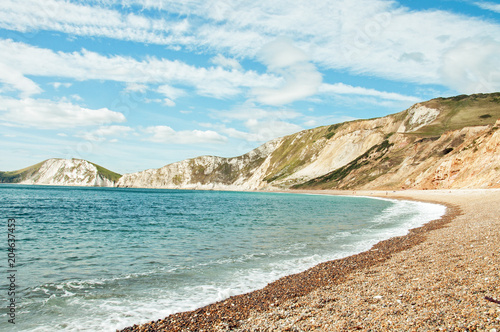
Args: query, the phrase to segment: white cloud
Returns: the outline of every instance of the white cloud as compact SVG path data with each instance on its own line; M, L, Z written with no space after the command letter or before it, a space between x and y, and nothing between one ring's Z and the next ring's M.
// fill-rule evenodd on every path
M184 2L160 6L163 10L201 19L203 23L189 31L191 38L188 43L190 47L210 50L240 57L255 57L258 49L278 36L287 36L294 39L295 44L307 53L313 62L323 68L339 69L386 78L423 84L450 84L445 77L441 76L444 57L448 50L453 49L465 39L490 38L500 44L500 24L474 17L438 10L417 11L400 5L395 1L377 0L339 0L334 2L271 1L233 2L229 4L216 0L208 0L203 2ZM477 2L482 8L498 11L498 5L491 2ZM158 7L147 0L131 0L131 2L147 7Z
M199 125L209 128L213 128L231 137L245 140L251 142L262 142L302 130L302 127L289 122L288 120L296 119L304 116L295 110L289 109L273 110L275 109L265 109L257 106L251 102L245 102L244 104L236 106L232 110L220 111L211 111L211 117L217 119L224 123L228 123L239 122L247 131L238 130L237 128L228 127L224 124L204 123L199 123Z
M403 95L401 94L389 92L380 91L373 89L369 89L361 87L356 87L349 85L341 83L331 84L323 83L319 89L320 93L330 94L328 93L336 94L345 95L343 94L352 95L372 96L375 97L389 100L402 101L406 101L417 102L421 100L416 97Z
M262 49L259 56L262 62L267 65L270 71L282 75L284 79L283 84L277 88L257 88L253 90L259 102L270 105L279 105L291 103L295 101L303 99L315 94L322 81L322 77L313 64L309 63L307 55L301 50L293 45L290 39L283 38L279 38L274 41L265 45Z
M246 121L245 125L253 135L256 135L256 140L267 141L273 139L277 137L288 135L303 130L300 126L290 123L283 121L274 120L270 121L259 121L254 119Z
M241 131L234 128L229 128L223 125L216 126L221 132L233 138L241 139L253 142L263 142L297 132L303 129L299 126L288 122L276 120L269 120L261 121L263 120L250 119L245 122L245 126L248 130L247 132Z
M144 140L158 143L183 144L223 143L227 141L227 138L211 130L204 131L196 130L175 131L170 126L152 126L144 129L143 132L152 136L150 136Z
M169 99L174 100L187 94L184 90L168 85L162 85L158 87L157 92L158 92L164 95Z
M83 99L82 97L76 94L74 94L70 96L71 98L77 101L82 101Z
M222 99L226 98L233 97L241 93L242 91L240 86L236 85L231 82L224 80L204 81L200 80L197 85L197 93L203 96L213 97L215 98ZM262 82L263 85L267 85L266 83Z
M212 111L212 116L219 119L230 120L237 120L244 121L252 119L258 120L265 119L278 119L282 120L287 119L293 119L301 116L302 114L294 110L289 109L275 110L269 110L257 107L256 105L250 102L248 102L241 105L235 107L231 110L225 111Z
M176 106L176 103L172 100L168 98L164 98L163 103L165 106L172 107Z
M173 87L171 83L192 86L202 95L218 98L223 98L236 95L242 92L242 88L251 88L276 85L279 80L274 76L265 74L261 75L253 71L228 71L220 67L212 68L201 68L189 65L180 61L173 61L165 59L149 58L142 61L138 61L130 57L116 56L104 56L97 53L84 50L72 53L56 52L9 40L0 40L0 59L14 71L26 75L60 77L66 77L78 80L109 80L127 83L129 88L143 90L142 84L169 84L168 93L174 93L177 98L182 90Z
M68 88L72 86L72 83L69 83L65 82L67 83L57 82L54 82L50 83L54 88L55 89L57 90L62 86L66 88Z
M494 92L500 91L500 43L490 39L483 38L476 40L465 40L447 52L443 58L442 75L448 86L463 93Z
M175 20L171 17L169 20L148 18L131 13L127 14L114 10L93 6L71 3L66 1L46 0L25 0L21 2L13 0L1 0L0 5L0 28L24 32L35 30L42 30L57 31L80 36L95 36L166 45L175 43L183 37L176 37L189 29L189 24L184 20Z
M147 98L143 101L145 101L145 103L162 103L164 100L158 98L152 99Z
M281 37L263 46L259 53L259 58L263 63L267 65L270 70L279 70L286 67L290 67L296 65L297 63L308 62L309 60L308 56L299 48L294 46L291 39L283 37Z
M124 122L126 119L122 113L112 111L106 108L96 109L89 109L64 101L55 102L50 100L26 98L21 100L0 96L0 119L12 123L23 126L45 129L68 128L83 126L99 125L116 122Z
M210 61L214 64L223 68L233 69L238 70L242 70L242 67L238 61L232 58L228 58L222 55L223 54L219 54L216 56L211 58Z
M27 78L19 71L14 69L7 65L0 62L0 83L2 83L6 86L2 87L0 85L0 92L5 91L11 90L15 90L19 91L22 97L28 97L32 95L40 93L43 91L36 83L31 80Z
M492 11L498 13L500 13L500 4L498 4L490 2L475 2L474 4L479 7L483 9Z
M95 130L86 132L82 132L74 136L84 139L88 141L103 142L107 140L111 140L116 140L116 137L124 137L135 131L131 127L125 126L113 125L111 126L102 126ZM111 139L108 137L112 137Z
M125 91L128 92L135 92L144 93L147 91L148 87L147 85L138 83L127 83L126 86Z
M148 17L147 10L137 14L126 14L113 9L117 6L102 0L91 5L49 0L29 0L23 1L5 0L0 2L0 28L25 32L33 30L57 31L80 36L104 36L117 39L165 45L173 49L185 48L207 54L226 54L214 57L213 62L225 68L236 68L232 58L256 59L260 48L280 36L293 37L294 44L307 54L311 65L292 74L302 74L305 79L313 81L314 66L327 69L342 70L397 80L425 84L450 84L447 78L442 76L445 53L459 46L464 40L486 38L500 44L500 25L480 18L438 10L412 10L390 0L346 0L313 2L276 0L271 2L262 0L231 2L217 0L197 1L166 1L128 0L122 3L133 9L136 5L162 10L165 18ZM114 67L97 74L103 68L95 65L95 71L80 70L82 64L65 68L72 75L85 79L84 73L121 81L128 75L133 82L154 82L174 84L172 80L195 87L200 94L225 98L241 93L241 87L256 88L263 84L261 75L255 85L249 72L237 74L238 70L227 71L236 76L215 79L215 70L186 68L179 63L148 60L139 63L138 74L134 75L122 69L135 65L129 58L95 58L105 61L104 67L114 63ZM291 91L301 92L297 85L289 84L287 94L284 90L279 98L269 91L260 96L264 102L279 104L293 98ZM93 54L83 52L70 55L62 53L59 58L78 58L82 61ZM498 4L491 2L475 2L480 7L498 12ZM280 81L271 74L265 88L275 88ZM157 70L143 70L143 63ZM315 93L312 89L303 95Z
M313 120L309 120L305 122L304 121L304 126L311 127L318 126L317 120L311 119Z

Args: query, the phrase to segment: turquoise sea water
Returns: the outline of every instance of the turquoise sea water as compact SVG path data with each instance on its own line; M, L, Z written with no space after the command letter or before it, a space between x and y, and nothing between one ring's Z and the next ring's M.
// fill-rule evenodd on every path
M407 230L439 217L445 212L445 207L434 204L353 197L267 193L101 188L0 185L0 216L3 227L0 246L5 254L0 259L2 305L0 331L111 331L131 325L161 318L172 313L193 309L238 294L264 287L268 283L283 276L304 270L320 262L343 257L366 250L379 241L394 236L406 234ZM8 218L16 219L16 325L8 324L7 225Z

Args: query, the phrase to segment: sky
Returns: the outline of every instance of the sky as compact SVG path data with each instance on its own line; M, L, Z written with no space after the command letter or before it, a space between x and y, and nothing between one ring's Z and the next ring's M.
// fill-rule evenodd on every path
M433 1L421 0L331 0L327 1L275 0L127 0L119 1L97 0L1 0L0 5L0 171L20 169L50 158L79 158L91 161L121 174L139 171L202 155L239 156L272 139L307 129L351 120L379 117L405 110L416 103L438 97L500 91L500 3L494 1L454 0Z

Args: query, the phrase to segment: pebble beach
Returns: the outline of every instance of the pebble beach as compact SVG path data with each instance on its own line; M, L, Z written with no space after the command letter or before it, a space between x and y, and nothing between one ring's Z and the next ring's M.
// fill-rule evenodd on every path
M473 190L374 191L299 191L304 193L370 196L415 200L444 204L448 207L446 215L419 228L411 230L408 235L380 242L368 251L341 259L320 264L304 272L282 278L257 291L232 297L193 311L175 314L159 320L126 328L121 331L378 331L500 331L500 190L495 189Z

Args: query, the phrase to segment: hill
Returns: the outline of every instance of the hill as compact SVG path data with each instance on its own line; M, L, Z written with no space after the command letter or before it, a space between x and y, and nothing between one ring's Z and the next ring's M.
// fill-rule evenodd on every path
M203 156L167 165L161 168L123 175L116 185L125 187L243 190L284 188L351 189L393 189L410 188L421 189L444 188L487 188L500 186L500 158L498 124L500 117L500 93L488 94L465 95L449 98L438 98L417 104L402 112L377 119L359 120L306 130L271 141L244 155L232 158Z
M51 159L18 171L0 173L0 182L32 184L44 184L186 189L240 190L269 189L401 189L496 188L500 186L500 93L465 95L448 98L438 98L416 104L402 112L375 119L353 121L306 130L270 141L243 155L231 158L212 156L202 156L166 165L161 168L121 175L84 160L76 159Z
M103 167L81 159L50 159L37 164L20 170L9 172L0 172L0 183L13 183L28 184L51 185L97 186L106 187L113 187L121 175L113 172Z

